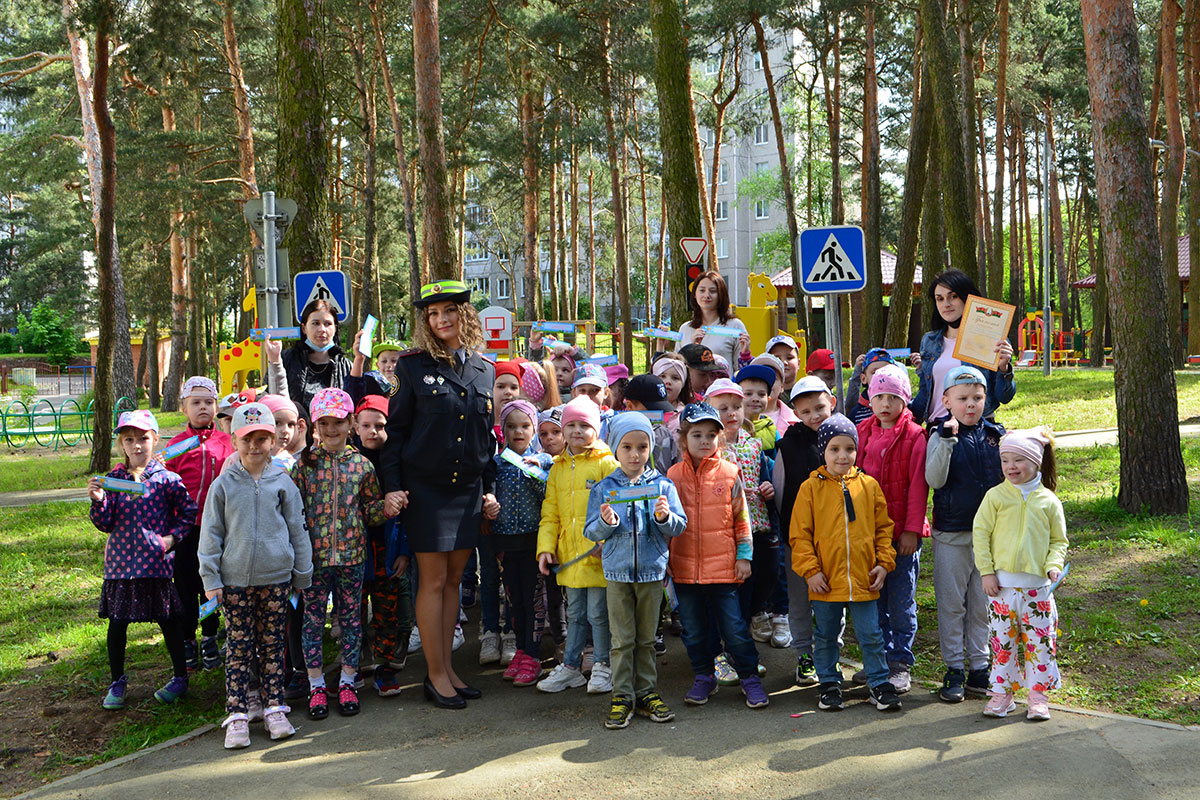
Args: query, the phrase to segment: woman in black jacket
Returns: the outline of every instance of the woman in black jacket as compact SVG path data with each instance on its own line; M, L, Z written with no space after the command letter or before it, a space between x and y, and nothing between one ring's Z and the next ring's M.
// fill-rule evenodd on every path
M477 353L484 340L476 311L469 303L470 291L462 281L441 281L423 286L418 300L413 348L402 353L396 368L397 390L390 400L386 441L381 458L380 475L389 514L405 508L404 522L409 544L417 559L419 580L416 601L416 617L428 669L424 685L426 697L441 708L461 708L481 695L458 677L451 664L452 641L459 608L459 584L470 554L476 546L482 519L494 519L500 509L494 495L496 441L492 430L494 366Z
M341 349L338 336L339 328L336 311L326 300L314 300L306 305L301 314L301 333L304 338L279 355L278 341L265 342L269 360L274 363L281 361L287 380L287 393L298 406L307 411L314 395L323 388L341 388L353 365Z

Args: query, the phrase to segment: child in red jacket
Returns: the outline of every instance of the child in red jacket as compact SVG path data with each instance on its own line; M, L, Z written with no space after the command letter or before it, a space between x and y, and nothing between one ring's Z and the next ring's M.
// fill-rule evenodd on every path
M874 373L869 383L868 394L872 415L857 426L860 443L856 465L880 483L887 501L888 514L894 524L893 544L896 552L896 567L887 576L878 602L879 622L883 636L891 683L901 695L911 689L910 669L915 662L913 647L917 630L916 585L919 569L921 539L930 535L930 526L926 515L928 488L925 477L926 443L924 432L907 407L911 399L911 383L906 370L896 365L885 365ZM855 673L854 681L864 683L866 674Z
M185 429L167 442L168 448L186 442L190 444L186 451L165 461L166 467L179 475L189 495L198 507L193 530L177 544L173 579L184 610L180 619L188 671L199 670L201 658L205 669L214 669L222 664L217 639L219 617L216 611L198 622L199 608L204 590L200 577L197 550L200 530L199 525L209 490L226 460L235 451L229 434L215 427L218 399L217 388L212 380L203 376L192 376L185 381L180 391L181 404L188 423ZM199 622L202 638L198 648L195 632Z

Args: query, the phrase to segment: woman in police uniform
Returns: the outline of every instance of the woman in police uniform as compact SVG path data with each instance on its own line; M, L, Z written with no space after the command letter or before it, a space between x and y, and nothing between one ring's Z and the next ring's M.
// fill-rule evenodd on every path
M459 610L459 583L470 554L476 546L482 518L494 519L500 507L493 494L495 475L492 394L495 368L475 351L484 343L476 310L469 304L470 291L463 282L445 280L422 286L412 349L403 352L396 368L397 389L390 401L386 440L381 459L380 474L388 514L406 508L404 519L409 544L417 559L419 574L416 617L428 669L424 687L426 697L441 708L461 708L481 694L456 676L451 663L453 634Z

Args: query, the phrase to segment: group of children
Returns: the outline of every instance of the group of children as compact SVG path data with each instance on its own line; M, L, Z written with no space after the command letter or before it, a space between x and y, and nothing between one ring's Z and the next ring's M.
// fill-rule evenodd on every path
M865 665L854 677L880 711L898 710L910 686L917 618L915 597L922 541L932 536L939 639L946 670L939 697L957 703L969 692L989 695L984 714L1001 718L1013 710L1015 689L1028 688L1028 718L1048 719L1046 694L1060 683L1054 657L1057 622L1052 586L1062 572L1067 544L1062 508L1056 497L1052 439L1044 429L1008 432L984 415L987 381L973 366L957 366L945 376L944 415L925 430L908 408L913 396L908 371L872 349L855 369L850 416L839 413L818 351L801 378L795 342L783 335L735 372L702 344L656 356L649 374L631 376L620 364L602 368L567 343L535 342L544 359L498 362L494 389L498 518L485 524L478 550L483 624L480 663L502 662L505 680L551 693L586 686L589 693L612 693L605 727L625 728L634 714L665 723L675 715L657 691L656 663L667 627L679 631L695 678L683 702L703 706L721 685L739 685L749 708L768 705L755 641L797 651L796 684L818 687L818 708L838 711L844 704L838 656L849 615ZM372 373L374 390L355 399L338 387L319 391L306 411L280 395L233 397L230 436L222 431L216 389L206 377L189 378L181 394L190 426L172 441L184 454L156 460L157 425L149 411L122 414L116 437L124 461L109 476L142 484L145 493L127 494L91 481L92 521L109 534L100 614L109 618L110 687L103 705L119 709L125 700L124 635L129 621L158 621L174 666L174 678L154 696L167 703L187 692L187 669L220 664L215 616L206 616L196 644L199 592L221 603L226 621L226 748L249 746L249 722L262 719L272 739L293 734L286 702L307 695L310 718L324 718L332 694L342 715L358 713L359 656L369 649L380 695L396 694L412 628L410 562L401 521L386 519L375 469L386 432L388 375ZM341 669L337 690L326 690L321 647L330 596L340 630ZM544 673L541 633L561 641L557 666ZM368 603L375 642L361 641ZM933 488L932 526L926 513Z

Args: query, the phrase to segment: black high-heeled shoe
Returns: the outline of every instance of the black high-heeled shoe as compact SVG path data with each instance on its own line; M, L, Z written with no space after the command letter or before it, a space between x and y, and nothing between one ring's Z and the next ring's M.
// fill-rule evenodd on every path
M469 686L465 686L463 687L455 687L456 694L465 700L477 700L482 697L482 693L479 689Z
M427 675L424 680L424 691L425 697L435 705L435 707L448 709L462 709L466 708L466 700L457 693L448 697L440 695L433 685L429 677Z

